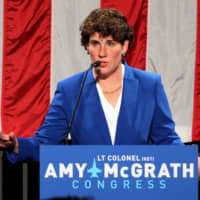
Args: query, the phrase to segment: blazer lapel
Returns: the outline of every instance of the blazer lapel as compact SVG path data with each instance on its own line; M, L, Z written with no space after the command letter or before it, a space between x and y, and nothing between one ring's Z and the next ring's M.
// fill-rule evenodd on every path
M134 122L136 114L136 108L138 89L138 85L139 83L137 79L135 78L134 73L126 63L124 63L125 65L125 71L123 85L123 90L121 106L119 115L117 128L115 142L116 145L123 144L131 144L132 140L134 136L133 132L134 128Z
M84 102L88 107L88 117L93 121L90 123L93 123L91 132L95 134L98 134L97 138L101 138L102 142L102 144L106 144L110 145L112 144L110 136L108 127L104 113L100 101L96 86L96 80L94 79L93 72L94 71L90 70L87 77L84 88L83 89L82 97L84 98ZM98 142L101 143L101 141Z

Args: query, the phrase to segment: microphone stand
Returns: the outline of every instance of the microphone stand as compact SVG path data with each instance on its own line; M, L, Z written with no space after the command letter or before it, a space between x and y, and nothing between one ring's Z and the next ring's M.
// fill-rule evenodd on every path
M69 135L73 121L78 105L80 100L80 95L81 97L82 92L85 82L85 81L87 77L88 71L94 67L98 67L101 63L100 61L98 61L94 62L91 66L92 67L89 67L85 73L81 86L76 102L75 106L73 110L72 116L68 125L66 136L65 141L65 145L70 145L72 144L72 140L68 138L69 136Z

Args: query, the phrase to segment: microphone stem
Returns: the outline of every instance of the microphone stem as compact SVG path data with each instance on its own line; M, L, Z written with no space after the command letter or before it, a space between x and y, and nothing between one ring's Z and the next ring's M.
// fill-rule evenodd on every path
M68 137L70 132L74 117L79 103L80 97L82 93L83 88L85 83L85 81L87 77L88 72L93 66L92 64L91 67L89 67L85 73L81 86L76 102L75 106L73 110L72 116L68 125L66 137L65 142L65 144L70 144Z

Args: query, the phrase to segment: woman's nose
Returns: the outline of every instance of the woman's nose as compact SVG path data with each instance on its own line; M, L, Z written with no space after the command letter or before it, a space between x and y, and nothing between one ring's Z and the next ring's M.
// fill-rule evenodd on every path
M100 45L99 53L99 57L105 57L107 55L107 51L105 46L103 44L101 47Z

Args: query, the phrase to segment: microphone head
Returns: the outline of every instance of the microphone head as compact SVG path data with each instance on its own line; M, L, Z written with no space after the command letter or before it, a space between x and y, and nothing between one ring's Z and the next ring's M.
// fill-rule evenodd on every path
M97 61L92 64L93 67L98 67L101 63L101 61Z

